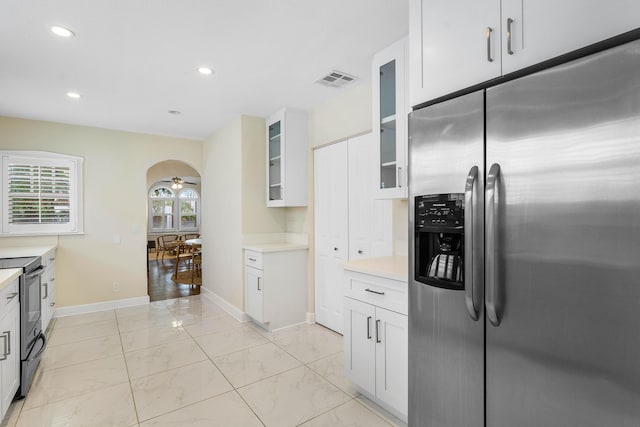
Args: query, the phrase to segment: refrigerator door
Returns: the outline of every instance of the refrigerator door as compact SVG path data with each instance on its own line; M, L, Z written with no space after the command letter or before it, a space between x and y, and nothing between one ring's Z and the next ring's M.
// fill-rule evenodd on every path
M640 40L487 90L487 168L500 165L495 184L495 204L486 195L486 234L487 254L486 278L487 318L492 318L489 307L494 305L497 322L486 322L486 425L491 427L588 426L638 427L640 420L640 149Z
M475 205L477 205L475 230L465 229L465 236L474 231L477 246L482 247L484 158L484 92L477 92L414 112L410 115L409 124L409 174L410 179L409 196L410 263L409 292L409 425L447 427L482 426L484 419L484 385L483 380L484 358L484 327L481 297L475 321L468 310L465 290L446 289L429 286L415 280L416 253L415 212L415 198L422 195L452 193L464 193L470 171L477 166ZM473 274L477 289L482 290L482 250L475 252L476 265L481 267ZM469 286L469 277L465 277L465 286ZM469 212L470 206L465 206L465 215Z

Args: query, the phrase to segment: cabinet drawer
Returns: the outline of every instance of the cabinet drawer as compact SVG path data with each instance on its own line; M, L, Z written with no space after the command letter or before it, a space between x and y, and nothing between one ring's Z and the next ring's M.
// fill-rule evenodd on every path
M19 300L18 294L19 292L19 280L17 277L15 280L0 291L0 314L10 310L13 305L18 304Z
M42 265L46 268L54 267L55 265L56 253L56 249L54 248L48 252L43 255L42 255L41 259Z
M262 259L262 253L257 251L245 250L245 265L248 266L256 268L261 269L263 268Z
M381 277L345 270L345 296L365 302L393 311L403 314L408 314L408 291L406 282L399 281Z

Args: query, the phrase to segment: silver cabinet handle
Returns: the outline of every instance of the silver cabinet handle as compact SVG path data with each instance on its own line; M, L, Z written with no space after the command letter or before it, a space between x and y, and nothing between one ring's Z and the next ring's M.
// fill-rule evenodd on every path
M13 293L12 293L8 296L6 297L7 303L8 303L14 299L18 294L19 293L15 292Z
M338 251L338 247L334 247L334 251Z
M512 49L512 25L514 21L512 18L507 18L507 52L509 55L513 55L514 51Z
M371 339L372 338L370 332L370 322L372 318L373 317L369 316L367 318L367 339Z
M44 286L45 290L45 295L41 298L44 300L48 298L48 283L46 282L42 284Z
M466 306L471 318L475 321L479 320L480 297L480 284L481 272L478 271L480 266L476 259L482 250L477 218L481 215L478 209L478 178L479 170L477 166L473 166L469 172L466 182L465 189L465 210L464 214L465 242L464 241L465 251L464 257L465 263L464 268L465 298Z
M55 257L51 258L49 258L48 261L51 262L55 261Z
M487 279L485 301L487 309L487 314L492 325L496 327L500 325L501 319L501 308L502 302L500 298L498 278L499 274L498 263L499 250L498 245L498 207L500 202L498 189L499 189L500 166L496 163L491 166L487 179L486 190L486 207L485 230L486 238L485 245L486 281Z
M385 293L383 292L373 290L369 288L366 288L365 291L379 295L385 295Z
M259 291L261 290L260 285L260 277L258 277L257 280L257 290Z
M493 31L492 27L487 27L486 31L487 51L487 58L488 62L493 62L493 58L491 56L491 35Z
M251 261L255 262L256 260L256 258L253 258L249 257L248 259Z
M0 361L2 361L6 360L8 355L7 346L7 341L8 343L7 337L5 334L1 334L0 337L4 339L4 348L2 358L1 356Z
M381 340L379 338L379 328L380 320L376 320L376 343L381 343Z
M397 169L397 184L398 188L400 188L402 187L402 183L401 176L402 178L401 170L402 172L402 167L399 166Z
M7 334L7 344L8 350L7 355L10 355L11 353L11 331L5 331L2 333Z
M50 303L50 307L54 307L55 306L55 302L51 302L53 303Z
M51 278L50 280L51 282L55 282L55 278Z
M361 254L364 252L361 250L356 251L359 253L357 254Z

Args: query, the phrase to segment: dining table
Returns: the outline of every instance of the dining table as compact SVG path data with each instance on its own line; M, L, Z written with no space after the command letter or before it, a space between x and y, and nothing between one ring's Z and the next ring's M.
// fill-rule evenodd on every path
M184 240L184 244L191 247L195 249L197 249L201 248L202 243L202 239L200 238L197 238L193 239L189 239L185 241Z

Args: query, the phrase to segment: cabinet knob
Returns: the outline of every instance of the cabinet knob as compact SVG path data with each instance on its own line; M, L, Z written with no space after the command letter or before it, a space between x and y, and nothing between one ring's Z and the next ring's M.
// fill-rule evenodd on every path
M364 252L362 250L358 250L358 254L362 254Z
M338 247L334 247L334 251L338 251Z

